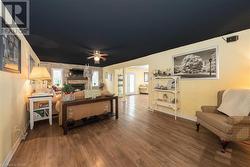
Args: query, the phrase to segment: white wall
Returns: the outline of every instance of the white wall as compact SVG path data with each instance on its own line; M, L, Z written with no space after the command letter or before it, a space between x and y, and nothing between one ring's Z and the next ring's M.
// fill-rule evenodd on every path
M0 164L2 165L7 156L11 152L14 145L18 140L22 134L25 130L28 124L28 112L26 112L26 106L27 96L31 93L31 89L28 78L28 73L29 55L31 55L36 62L39 63L39 60L37 56L34 52L29 44L23 35L17 35L21 42L21 64L22 68L21 70L21 74L17 74L0 71L0 112L1 116L0 117ZM2 6L2 2L0 1L0 2Z
M150 73L152 78L152 72L156 69L160 69L173 68L172 60L172 56L194 51L207 48L213 46L218 46L219 68L219 79L217 80L192 79L186 80L181 80L180 85L180 95L181 107L182 115L193 117L195 116L195 112L200 109L201 105L216 105L216 92L222 89L233 88L250 88L250 29L242 31L235 33L235 34L239 35L239 41L231 43L227 43L220 37L215 38L200 42L177 48L158 53L141 58L105 67L103 72L107 71L111 72L115 69L120 68L148 64ZM151 98L152 93L151 88L149 93ZM150 105L152 105L150 101Z

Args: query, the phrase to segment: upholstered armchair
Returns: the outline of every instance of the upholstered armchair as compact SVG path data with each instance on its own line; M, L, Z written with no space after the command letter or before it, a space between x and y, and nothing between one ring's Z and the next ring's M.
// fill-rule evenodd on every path
M222 96L224 92L225 91L219 91L217 95L217 106L202 106L201 109L203 111L198 111L196 112L197 120L197 131L199 131L199 126L201 125L203 126L215 134L220 138L222 146L224 152L229 142L234 141L239 141L250 140L250 116L238 116L230 117L218 111L217 109L220 105L222 101Z
M142 94L148 94L148 84L143 84L139 86L139 93Z

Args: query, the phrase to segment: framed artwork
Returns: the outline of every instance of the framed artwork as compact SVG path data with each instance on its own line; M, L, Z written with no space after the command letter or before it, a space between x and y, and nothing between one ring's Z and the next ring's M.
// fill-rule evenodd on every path
M200 79L218 79L218 62L217 47L213 47L211 48L205 49L180 55L174 56L173 55L174 71L174 75L179 76L181 76L181 78Z
M4 22L2 23L6 29L5 32L8 32L0 36L0 70L15 73L21 73L21 41Z
M32 70L35 65L36 67L36 65L35 61L31 55L29 57L29 69L28 78L29 80L30 76Z

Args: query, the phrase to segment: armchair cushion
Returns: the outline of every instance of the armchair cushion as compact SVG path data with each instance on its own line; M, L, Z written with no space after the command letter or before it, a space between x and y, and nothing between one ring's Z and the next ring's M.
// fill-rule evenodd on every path
M231 116L233 117L228 117L226 121L227 123L232 125L243 124L248 124L250 127L250 116Z
M217 106L201 106L202 113L203 112L219 112L217 110Z
M227 118L229 117L223 114L212 112L199 112L199 110L196 114L199 122L199 119L205 122L211 126L225 133L230 134L231 134L233 130L232 125L227 123Z

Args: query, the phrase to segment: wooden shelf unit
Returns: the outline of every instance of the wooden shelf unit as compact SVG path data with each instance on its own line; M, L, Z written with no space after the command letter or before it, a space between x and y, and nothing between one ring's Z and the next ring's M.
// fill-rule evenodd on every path
M179 83L180 77L178 76L156 76L158 77L153 77L153 108L154 110L164 112L166 109L168 113L169 109L174 111L174 115L176 121L179 109L179 101L180 103L179 96ZM167 99L162 98L167 95ZM165 88L160 88L163 86ZM171 99L169 97L170 95Z
M121 97L123 96L123 92L124 86L123 88L124 84L124 76L120 74L118 76L118 96Z

